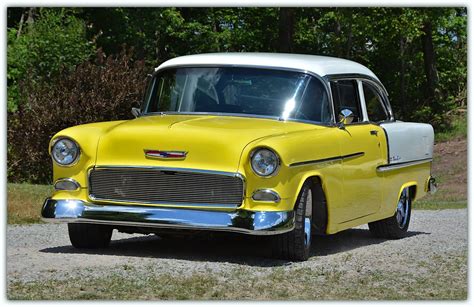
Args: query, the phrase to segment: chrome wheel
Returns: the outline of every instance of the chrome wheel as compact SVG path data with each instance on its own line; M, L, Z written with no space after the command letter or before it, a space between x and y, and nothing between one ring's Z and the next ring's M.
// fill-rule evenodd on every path
M396 215L396 219L400 228L404 228L406 226L409 214L410 204L409 192L408 188L405 188L402 192L397 206Z
M312 207L312 203L313 205L312 196L312 190L308 188L305 203L305 209L304 224L305 242L305 246L306 246L310 245L311 241L311 235Z

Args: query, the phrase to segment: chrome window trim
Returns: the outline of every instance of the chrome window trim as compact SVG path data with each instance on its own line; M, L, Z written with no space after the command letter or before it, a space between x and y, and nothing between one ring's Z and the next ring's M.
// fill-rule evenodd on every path
M80 158L82 154L81 148L78 143L78 142L73 139L73 138L66 136L59 136L52 140L51 145L49 150L50 152L50 156L54 164L55 164L61 167L72 167L78 164L80 160ZM54 159L52 151L56 143L63 139L67 139L74 143L77 147L78 149L78 153L76 158L69 164L61 164L59 163Z
M185 68L206 68L204 67L213 68L227 67L244 68L251 68L271 70L276 70L292 72L296 72L306 74L315 78L319 80L322 84L326 91L331 109L331 121L327 123L308 121L305 120L304 122L326 126L336 126L336 118L331 94L330 89L325 78L311 71L285 67L273 66L252 65L224 64L220 65L220 64L211 65L207 64L190 64L188 65L176 65L168 66L164 68L158 69L154 71L153 76L154 77L159 73L163 72L170 69ZM281 120L281 118L276 116L262 116L247 114L236 113L236 114L230 116L255 117L265 118L272 119ZM155 114L166 114L170 112L147 112L142 115ZM221 113L202 112L203 115L210 114L219 114L220 117L225 115ZM149 99L145 104L145 109L142 111L144 112L148 109L150 101ZM197 112L174 112L181 114L186 113L197 114ZM292 119L287 119L284 121L294 121L299 122L302 120ZM231 113L225 113L227 115ZM246 115L248 116L241 116Z
M200 207L223 208L241 208L245 200L247 183L245 176L237 172L230 172L209 170L185 168L176 168L153 166L116 166L105 165L101 166L92 166L87 171L88 198L93 201L114 203L133 204L138 204L160 205L174 207L183 207L187 206L192 207ZM92 171L96 169L149 169L163 171L210 174L220 175L239 178L242 182L242 200L241 204L237 206L234 204L197 204L193 203L153 202L120 201L109 199L96 198L94 195L90 194L90 176Z
M271 189L256 189L252 194L252 200L256 201L257 202L274 203L278 203L281 201L281 197L279 195L275 190ZM270 194L276 197L276 199L275 201L267 200L258 200L254 198L255 194L259 192L262 192Z
M371 121L369 117L366 105L365 97L365 93L363 91L364 84L368 84L368 87L372 87L375 91L376 95L378 95L381 100L381 104L388 118L380 122L392 121L393 117L392 111L387 106L384 96L377 85L371 81L361 79L357 81L360 82L361 86L361 95L364 99L364 103L365 107L367 114L366 112L367 117L366 120L370 122Z
M432 162L433 161L432 157L427 159L418 160L414 161L410 161L396 164L392 164L382 165L377 167L377 172L381 173L390 171L403 168L419 165Z
M343 80L355 81L356 85L355 89L357 90L357 94L356 97L358 98L359 108L362 114L362 119L364 120L344 125L347 126L358 124L366 122L365 121L363 110L362 103L359 90L359 84L358 79L353 78L349 76L350 77L342 77L340 78L336 77L332 77L335 75L328 75L327 78L328 87L330 88L331 94L331 101L334 114L335 112L335 108L332 91L331 86L331 82L335 82Z
M385 109L387 110L390 117L389 121L396 121L388 98L388 92L380 81L372 77L367 75L354 73L355 74L332 74L324 76L326 77L328 82L346 79L359 81L363 82L367 82L375 86L376 89L382 98Z
M57 191L76 191L80 189L81 187L79 183L75 180L74 179L65 177L66 178L60 178L55 181L53 185L54 189ZM76 185L77 188L73 190L57 189L55 184L65 181L71 182Z

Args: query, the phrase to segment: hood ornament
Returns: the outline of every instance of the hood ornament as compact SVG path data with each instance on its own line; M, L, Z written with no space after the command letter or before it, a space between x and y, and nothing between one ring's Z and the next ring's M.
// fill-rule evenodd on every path
M144 149L145 156L148 158L169 159L185 159L187 154L187 152L183 151L168 151L154 150Z

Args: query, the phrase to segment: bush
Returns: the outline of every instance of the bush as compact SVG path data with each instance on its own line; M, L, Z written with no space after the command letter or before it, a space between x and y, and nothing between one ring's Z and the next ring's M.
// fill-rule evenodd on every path
M48 144L51 137L60 130L71 126L94 122L132 118L130 111L131 107L138 106L142 98L146 80L146 69L143 61L132 61L131 51L123 52L119 55L106 57L99 50L95 62L89 61L78 66L73 72L67 73L54 84L38 83L32 78L27 78L24 83L20 84L21 93L26 99L27 104L19 105L17 111L8 113L8 181L15 182L47 183L51 181L52 169L48 152Z
M26 27L25 31L18 35L18 30L14 28L8 29L7 65L8 91L8 110L13 112L22 101L18 82L27 78L33 80L54 82L61 72L67 70L73 70L75 66L87 60L94 55L95 48L93 43L87 40L85 22L74 16L72 9L56 8L40 8L37 19L31 24Z

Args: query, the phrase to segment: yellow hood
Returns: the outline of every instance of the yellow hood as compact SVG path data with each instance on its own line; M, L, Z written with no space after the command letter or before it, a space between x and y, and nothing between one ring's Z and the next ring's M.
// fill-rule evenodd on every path
M274 136L297 131L314 129L315 125L293 122L285 122L267 119L225 116L199 115L157 115L155 116L145 116L119 124L101 136L98 144L96 165L102 166L106 165L153 166L188 168L236 172L239 166L241 154L246 145L255 140L270 136ZM145 157L144 150L173 151L184 151L188 153L184 160L176 160L149 158Z

